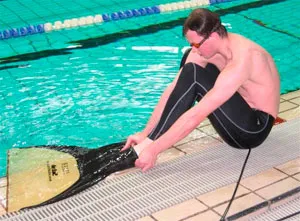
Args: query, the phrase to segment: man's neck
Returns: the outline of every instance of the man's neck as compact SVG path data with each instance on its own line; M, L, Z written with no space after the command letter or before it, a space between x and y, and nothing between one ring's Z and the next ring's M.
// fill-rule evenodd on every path
M232 53L230 45L230 38L228 33L228 37L224 37L224 38L219 37L218 42L219 40L219 46L218 53L227 61L231 59L232 59Z

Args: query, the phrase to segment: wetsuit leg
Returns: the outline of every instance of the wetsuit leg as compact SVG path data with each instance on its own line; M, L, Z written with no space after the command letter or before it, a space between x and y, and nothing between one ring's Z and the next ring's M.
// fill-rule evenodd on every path
M271 115L251 108L237 91L229 100L211 114L208 117L216 130L226 143L237 148L244 148L246 149L256 147L264 141L269 133L272 127L274 119ZM212 64L208 64L205 68L193 63L186 63L183 67L176 85L167 102L160 120L149 136L150 139L155 140L167 131L182 114L193 106L196 100L200 100L213 86L219 74L219 70Z

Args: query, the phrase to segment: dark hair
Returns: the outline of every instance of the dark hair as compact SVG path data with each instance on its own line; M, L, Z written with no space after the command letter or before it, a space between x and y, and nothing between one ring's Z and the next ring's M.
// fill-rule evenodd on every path
M217 32L223 39L223 37L227 37L227 31L225 27L221 24L221 22L220 18L218 14L207 9L201 8L192 11L191 13L185 21L183 28L183 36L185 36L188 30L197 31L195 32L199 33L197 34L207 38L213 32Z

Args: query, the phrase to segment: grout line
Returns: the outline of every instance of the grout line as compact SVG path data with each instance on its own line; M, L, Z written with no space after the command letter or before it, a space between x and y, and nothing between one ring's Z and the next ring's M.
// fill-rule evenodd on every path
M295 97L287 98L289 99L281 97L285 95L287 94L285 94L283 95L282 95L279 97L285 101L282 102L287 101L289 101L293 99L298 98L300 97L300 95L298 96L296 95ZM299 91L300 91L300 90L296 90ZM290 93L286 93L288 94ZM291 91L291 93L292 93L292 92Z
M211 135L207 134L204 132L200 130L200 132L205 134L206 135L198 138L194 138L196 139L190 140L188 141L175 146L173 145L174 148L176 148L180 147L189 143L196 142L194 141L201 140L203 138L208 137L213 138L213 139L222 143L223 143L223 142L216 138ZM207 147L212 146L212 144L207 144ZM186 153L183 151L182 151L182 152Z
M205 211L200 212L197 214L196 215L209 211L211 211L215 213L219 216L221 216L221 214L220 214L216 211L213 209L219 206L227 203L227 201L225 201L216 205L212 206L212 207L208 205L196 197L195 199L199 202L206 206L208 209L204 210ZM212 192L216 191L214 190L212 191L210 192ZM189 218L191 217L186 217Z
M217 211L213 209L216 207L212 208L211 210L221 217L224 215L222 214L221 214ZM224 213L226 209L226 206L225 209L223 212Z
M289 175L285 173L284 174L288 176L284 178L271 183L267 185L254 190L252 190L241 184L239 185L241 186L248 190L252 193L266 200L267 200L269 199L265 199L262 195L261 197L257 192L258 191L265 188L269 187L274 184L278 183L289 178L292 178L299 182L298 180L291 175ZM274 167L274 169L278 169L276 168ZM281 172L280 169L279 171ZM277 197L276 195L275 197Z
M230 202L232 195L233 194L231 194L229 199L221 203L217 204L216 205L212 207L214 209L222 205L227 204ZM253 192L247 192L249 193L245 193L239 196L235 196L234 200L232 201L234 202L236 200L248 195L249 195Z
M246 189L251 193L252 193L256 192L252 190L245 186L240 183L240 187L241 186ZM241 181L242 183L242 180Z
M213 138L221 143L225 143L224 142L220 136L219 138L217 137L212 136L212 138ZM229 146L229 145L228 144L228 146Z
M294 99L289 100L289 102L296 105L298 106L294 108L296 108L300 106L300 105L292 101Z
M217 135L217 133L211 134L206 133L208 132L203 131L200 129L198 129L200 132L205 134L207 138L208 137L213 138L213 139L223 143L223 142L213 136L213 135Z
M225 204L228 204L230 202L232 195L233 194L231 194L228 200L226 200L213 206L210 206L206 204L202 201L196 198L196 200L203 204L209 208L209 210L212 210L216 208ZM249 195L254 192L247 192L249 193L245 193L239 196L235 196L234 200L236 200L248 195ZM216 191L214 190L215 191L210 191L212 192ZM216 190L218 190L217 188Z
M283 178L274 182L267 185L254 190L254 192L258 191L264 188L268 187L272 185L280 182L289 178L290 177L286 177L284 178Z
M190 218L197 216L206 212L210 211L214 213L219 216L221 216L215 212L215 211L210 208L205 210L204 210L200 212L198 212L192 215L190 215L184 218L179 220L180 221L184 221Z
M175 147L174 145L173 148L185 154L186 155L188 154L184 151L178 148L178 146Z
M148 216L154 220L154 221L158 221L153 215L154 214L152 214Z
M300 184L300 180L299 180L293 176L289 177L292 178L294 180L299 182L299 186Z
M255 191L254 190L253 194L259 197L260 199L261 197L264 201L268 201L269 200L260 195Z
M292 107L291 109L295 109L299 107L300 105L291 101L285 101L279 104L287 103L291 103L290 104L296 105L296 107ZM283 112L284 112L284 111L283 110Z
M288 176L290 176L290 175L276 167L272 167L279 172L280 172ZM280 166L279 164L278 166Z
M195 138L195 139L187 141L187 142L182 143L178 145L176 145L176 149L177 148L179 147L187 144L198 140L200 138ZM201 136L200 140L202 138ZM204 135L204 137L205 137L205 136Z
M298 172L292 175L290 176L293 177L300 174L300 172Z
M298 105L297 107L295 107L282 111L278 113L278 115L284 113L288 111L290 111L299 107Z
M204 211L211 210L212 210L213 207L210 206L205 203L196 197L195 198L196 200L206 206L208 209ZM213 192L213 191L212 190L212 192Z
M298 172L294 174L291 175L283 171L276 167L273 168L276 170L277 170L282 173L288 176L288 177L292 177L297 174L300 173L300 172ZM285 163L291 162L292 161L289 161ZM279 164L278 166L280 166ZM296 157L296 159L297 159L297 158Z

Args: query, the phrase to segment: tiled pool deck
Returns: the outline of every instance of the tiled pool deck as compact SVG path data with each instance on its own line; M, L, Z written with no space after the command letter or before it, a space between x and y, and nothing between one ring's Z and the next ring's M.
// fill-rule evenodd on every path
M296 188L300 186L300 154L297 159L275 167L251 177L246 178L242 180L234 202L231 207L228 216L235 214L248 208L259 204ZM235 184L230 185L196 197L187 201L155 213L141 219L139 221L203 221L210 221L219 220L233 192ZM189 154L196 151L200 151L211 146L222 142L210 124L208 120L206 120L186 138L159 156L158 164L166 161ZM280 96L281 97L280 112L279 117L287 121L300 117L300 90ZM5 195L5 180L0 180L0 197ZM0 215L5 213L5 209L1 205L1 197L0 199ZM263 212L261 210L257 212ZM123 173L118 174L122 175Z
M296 188L300 186L300 155L297 159L278 166L251 177L242 180L235 199L229 211L228 216L232 215L270 199ZM223 213L234 190L235 184L221 188L174 206L155 213L139 220L140 221L218 221ZM220 139L208 121L205 121L189 136L161 156L160 162L172 158L179 157L183 155L209 147L221 141ZM300 117L300 90L298 90L281 96L280 112L279 117L287 121Z

